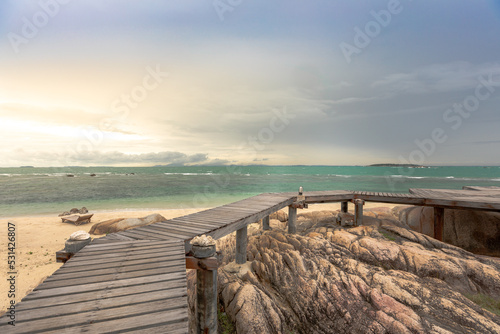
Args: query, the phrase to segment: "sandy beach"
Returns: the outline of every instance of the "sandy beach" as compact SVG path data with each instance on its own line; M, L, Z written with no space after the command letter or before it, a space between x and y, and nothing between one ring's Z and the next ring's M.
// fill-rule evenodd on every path
M73 232L81 230L88 232L92 226L96 223L115 218L135 218L144 217L153 213L158 213L168 219L177 217L204 210L205 209L180 209L176 210L130 211L96 212L88 224L77 226L67 223L62 223L61 218L55 216L37 216L17 217L1 219L0 242L2 257L0 269L2 273L7 273L7 250L8 246L7 231L8 222L14 223L16 227L16 268L17 272L16 293L16 302L18 302L45 279L56 271L62 264L56 262L55 253L64 248L65 242ZM3 279L0 282L0 315L4 312L9 302L8 293L9 288L7 280ZM339 203L309 205L309 209L299 210L298 213L325 210L338 210L340 206ZM392 207L396 205L381 203L365 203L365 209L376 207ZM352 211L354 207L350 203L348 211ZM97 238L103 235L92 235L92 238Z

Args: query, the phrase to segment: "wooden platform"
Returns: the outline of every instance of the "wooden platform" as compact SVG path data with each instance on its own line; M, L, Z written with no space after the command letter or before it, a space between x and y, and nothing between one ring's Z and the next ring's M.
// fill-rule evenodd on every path
M464 209L483 210L500 211L500 187L481 187L465 186L463 190L433 189L409 189L409 193L395 193L379 192L357 191L321 191L305 192L306 203L323 203L345 201L351 201L355 199L360 199L373 202L427 206L455 209Z
M481 210L500 211L500 190L495 187L465 187L461 190L437 189L409 189L410 193L416 196L423 198L425 206L431 206L455 209L468 209Z
M276 194L262 194L241 201L167 221L112 234L95 240L80 251L20 302L16 306L16 327L7 325L5 321L0 324L0 333L121 333L188 333L188 318L185 243L196 235L207 234L219 238L257 221L280 209L289 205L295 200L295 196Z
M297 201L297 193L266 193L236 202L185 216L113 234L97 239L85 247L20 302L16 306L16 327L8 325L5 317L0 326L0 333L129 333L188 333L188 316L186 270L186 243L195 236L203 234L212 235L216 240L237 230L243 244L241 252L246 258L246 226L268 216L274 212L291 205ZM464 187L463 190L410 189L410 194L396 193L352 191L317 191L305 192L305 203L345 202L358 200L391 203L431 206L435 207L436 217L442 221L444 208L491 210L500 211L500 189L485 187Z
M16 327L8 326L4 320L0 326L0 333L115 333L119 332L170 333L187 333L188 314L184 243L178 240L165 240L153 242L148 240L128 241L97 240L78 253L32 292L16 305Z
M161 240L173 238L177 238L187 241L198 235L206 234L218 239L235 231L249 224L254 223L274 212L286 207L295 201L296 195L290 194L266 193L236 202L229 204L158 223L153 224L113 234L112 238L123 240L139 240L147 238L153 240Z

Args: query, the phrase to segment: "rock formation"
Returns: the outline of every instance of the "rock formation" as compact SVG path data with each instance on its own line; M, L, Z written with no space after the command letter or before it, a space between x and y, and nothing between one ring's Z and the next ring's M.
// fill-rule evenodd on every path
M87 208L86 207L82 207L81 209L76 208L72 208L70 211L66 211L58 215L60 217L75 214L85 214L89 212Z
M122 231L130 229L136 227L143 226L158 222L164 221L167 219L159 214L152 214L142 218L127 218L129 219L121 218L108 220L94 224L88 233L92 234L104 234Z
M337 212L310 213L299 215L296 234L290 235L276 223L271 231L261 231L258 224L250 225L247 253L248 262L245 269L236 274L225 270L223 265L218 270L218 287L220 308L234 324L238 333L500 333L500 263L473 254L404 227L404 223L396 221L389 213L365 211L364 222L371 221L370 225L344 229L336 224ZM233 234L218 241L217 248L222 254L224 264L234 261L235 239ZM483 300L497 301L495 314L470 300L476 296ZM188 284L194 285L194 270L188 274ZM189 297L192 310L194 297L192 293Z
M500 256L500 213L483 211L445 209L443 241L465 249L475 253L493 256ZM406 207L396 208L395 213L399 216L399 220L407 224L411 229L433 237L434 233L433 229L434 223L434 219L433 208L427 207L412 206Z

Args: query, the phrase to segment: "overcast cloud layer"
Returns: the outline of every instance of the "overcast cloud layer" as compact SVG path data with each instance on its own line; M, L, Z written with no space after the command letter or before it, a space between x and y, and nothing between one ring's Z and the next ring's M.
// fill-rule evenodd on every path
M446 165L498 165L500 148L500 6L498 1L304 1L96 1L4 1L0 6L0 166L34 165L38 166L91 165L294 164L348 165L393 162Z

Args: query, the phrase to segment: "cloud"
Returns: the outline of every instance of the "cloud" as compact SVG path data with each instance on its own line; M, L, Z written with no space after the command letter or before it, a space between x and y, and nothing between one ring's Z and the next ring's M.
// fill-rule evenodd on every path
M128 154L118 151L106 152L88 151L79 153L61 152L34 152L23 149L17 149L12 152L7 153L11 158L7 161L0 163L1 166L5 163L12 166L19 165L19 162L28 162L33 165L40 166L69 165L139 165L147 166L150 165L162 165L177 166L190 165L209 164L212 162L219 165L227 163L227 161L216 159L209 159L207 154L203 153L189 154L174 151L156 152L137 154Z
M86 164L110 164L114 165L121 164L158 164L177 165L194 164L204 162L208 159L207 154L200 153L189 155L179 152L174 152L170 151L154 153L128 154L116 151L114 152L91 152L77 153L68 157L73 161Z
M500 64L495 64L487 63L478 65L463 61L458 61L442 64L436 64L420 67L410 72L404 73L396 73L388 75L381 79L373 82L372 87L389 91L396 94L403 93L413 94L432 93L439 93L464 90L473 89L477 86L479 76L499 75L500 71Z

